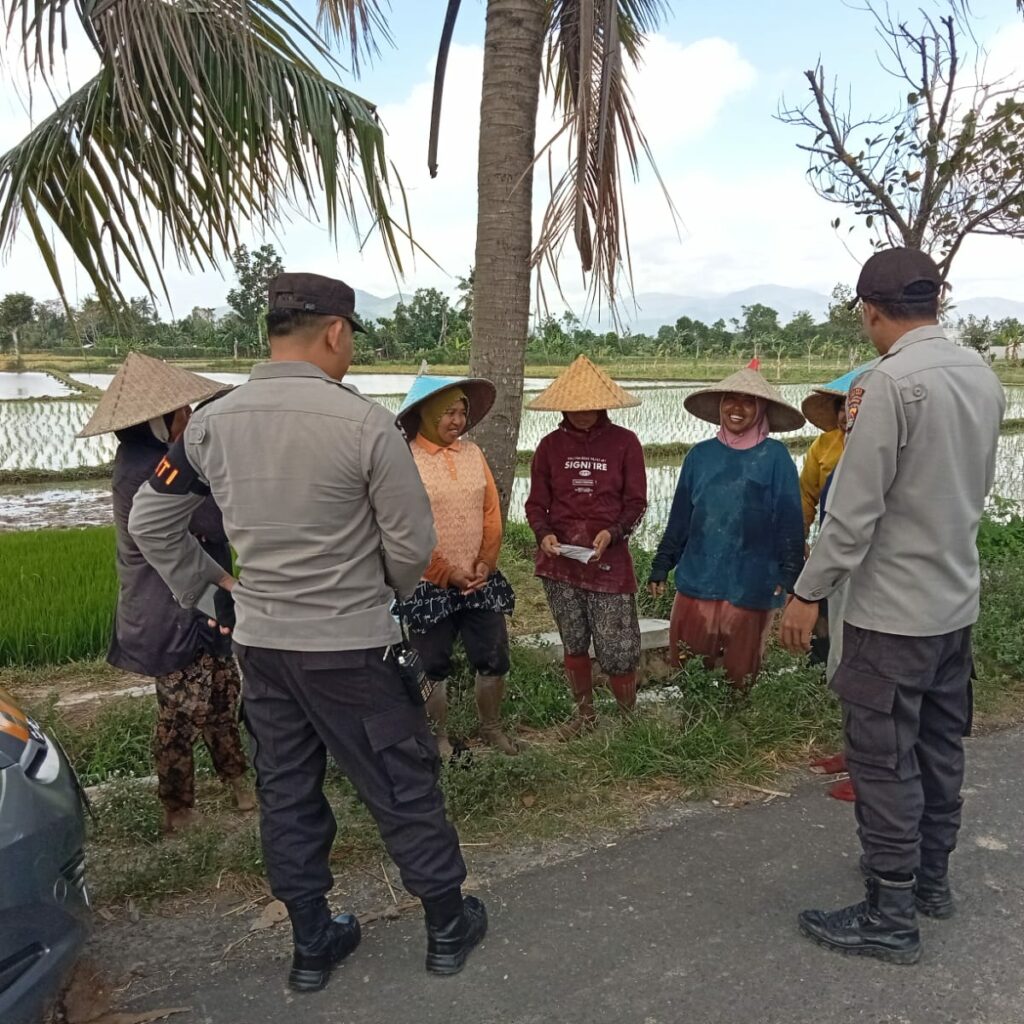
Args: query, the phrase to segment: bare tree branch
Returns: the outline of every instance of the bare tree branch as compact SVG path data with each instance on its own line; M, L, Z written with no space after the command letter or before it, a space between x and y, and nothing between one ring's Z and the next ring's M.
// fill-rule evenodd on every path
M828 89L822 65L805 74L812 98L802 107L780 106L779 120L815 134L812 142L797 145L809 155L808 180L819 196L850 209L874 233L873 244L906 245L933 253L945 274L967 235L980 233L1024 237L1024 81L989 80L984 63L984 52L971 35L966 0L949 0L949 14L937 20L922 12L921 28L914 30L868 3L863 9L873 17L883 46L879 64L886 73L908 90L899 109L883 116L856 117L851 99L840 105L836 83ZM966 75L965 46L974 53L974 75ZM831 223L838 230L841 217Z

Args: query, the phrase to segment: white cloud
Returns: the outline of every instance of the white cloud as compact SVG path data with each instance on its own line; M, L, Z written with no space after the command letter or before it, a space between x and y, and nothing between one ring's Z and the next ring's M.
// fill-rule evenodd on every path
M645 43L641 68L629 72L635 107L645 133L656 152L705 135L714 125L728 101L753 86L757 78L756 69L742 57L735 44L720 38L709 38L685 45L656 34Z
M95 75L99 69L99 56L73 16L68 18L67 50L56 55L54 72L49 82L52 98L43 81L26 73L22 52L12 45L0 55L0 138L6 143L11 143L29 131L33 125L53 111L53 101L61 102Z
M382 106L380 113L388 134L388 153L399 169L408 194L416 239L449 274L445 274L418 257L414 283L451 286L451 274L463 273L471 263L475 236L477 147L483 54L479 47L455 46L449 56L440 137L438 178L430 180L425 166L433 73L432 64L424 68L424 78L402 103ZM629 72L636 112L660 164L664 153L667 167L685 157L686 146L710 132L728 100L752 85L757 74L732 43L719 39L708 39L684 46L659 35L648 40L641 69ZM375 251L362 258L367 290L392 288L386 262ZM537 132L537 146L543 146L558 130L550 97L541 100ZM539 162L534 186L535 204L534 224L539 224L547 196L547 159ZM559 140L551 150L556 176L564 165L565 145ZM649 183L662 207L655 214L660 224L667 218L661 191ZM570 267L565 275L567 283L575 279Z
M1006 25L994 33L986 46L987 54L984 77L990 80L1004 80L1019 81L1024 74L1024 24L1019 21Z
M802 177L802 164L784 127L778 126L778 143L749 161L725 156L726 146L735 142L727 117L730 103L736 103L759 82L758 73L731 42L715 37L684 45L657 35L649 41L641 71L632 77L635 107L682 220L682 237L678 239L654 174L644 168L640 184L626 186L636 289L641 292L715 293L767 282L827 291L838 280L854 281L859 261L868 254L867 235L860 229L848 238L850 253L828 225L836 209L815 196ZM432 285L450 290L472 262L475 234L477 152L482 53L480 46L454 46L450 55L441 129L438 178L430 179L426 166L433 65L425 61L421 80L402 101L383 106L380 112L387 131L387 151L404 181L416 239L443 269L421 255L408 263L401 291ZM399 288L375 238L360 252L345 224L335 245L323 226L297 218L272 239L285 253L287 266L340 275L364 290L384 295ZM954 268L958 295L998 294L1019 299L1024 272L1024 244L977 238L966 245ZM178 316L195 305L222 305L228 287L217 273L190 275L170 265L166 272ZM44 269L28 237L19 240L4 269L3 291L23 289L44 298L53 293ZM1019 26L994 38L992 61L1024 52L1015 34ZM537 143L547 140L553 128L549 104L542 104ZM574 301L582 299L578 273L568 261L564 278ZM722 168L696 171L699 145L702 169L722 138ZM535 225L546 196L546 173L538 169ZM13 101L10 88L0 91L0 126ZM79 273L80 297L89 289Z

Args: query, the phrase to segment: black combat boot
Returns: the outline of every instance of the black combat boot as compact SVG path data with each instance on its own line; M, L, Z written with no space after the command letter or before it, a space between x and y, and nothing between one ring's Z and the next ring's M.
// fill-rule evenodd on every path
M928 847L922 847L920 867L917 873L915 893L917 910L930 918L947 919L953 916L955 912L954 902L948 879L949 862L950 856L949 851Z
M916 877L915 892L915 903L918 911L928 917L940 919L946 919L952 917L955 912L955 906L948 879L948 874L935 877L922 873Z
M488 924L485 906L480 900L472 896L462 898L461 910L449 918L439 920L440 903L433 906L426 904L428 942L426 968L429 973L441 975L453 975L461 971L470 952L485 936Z
M948 873L946 869L922 859L922 864L915 878L915 904L918 912L931 918L940 919L948 919L955 914L955 905L948 879ZM860 869L862 874L866 879L871 873L863 854L860 859Z
M814 910L801 912L798 919L800 930L821 945L840 952L874 957L898 964L915 964L920 956L920 939L916 921L914 889L914 880L891 881L870 875L865 881L866 898L864 902L830 912Z
M288 980L289 987L294 991L307 992L319 991L327 984L332 968L356 949L362 937L358 919L352 914L340 914L332 919L326 899L320 898L299 903L292 903L287 906L294 936L294 956Z

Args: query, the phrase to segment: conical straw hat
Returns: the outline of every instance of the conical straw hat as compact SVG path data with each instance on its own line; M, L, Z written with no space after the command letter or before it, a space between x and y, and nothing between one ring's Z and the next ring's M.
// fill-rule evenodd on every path
M457 386L464 391L469 401L466 432L483 420L492 407L496 397L496 388L491 381L481 378L439 376L421 373L414 380L397 414L398 421L407 438L414 439L419 428L419 409L425 400L445 389Z
M601 369L581 354L557 379L527 405L527 409L534 411L578 412L616 409L640 406L641 400L620 387Z
M751 364L714 385L691 393L684 400L684 407L693 415L720 426L720 406L723 395L730 393L746 394L767 401L767 418L770 431L783 432L797 430L805 425L804 416L794 407L785 402L780 393L758 372L756 359Z
M212 397L231 388L227 385L216 382L158 359L131 351L104 393L88 422L76 436L83 438L111 432L149 421L177 409Z
M856 368L823 386L815 389L804 399L801 406L803 413L809 422L823 431L829 431L838 428L838 415L835 399L846 396L854 381L872 367L877 360L873 360Z

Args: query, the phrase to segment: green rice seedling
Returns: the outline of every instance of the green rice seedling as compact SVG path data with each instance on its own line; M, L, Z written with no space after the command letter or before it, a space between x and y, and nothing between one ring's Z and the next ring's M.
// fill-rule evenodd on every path
M99 465L112 460L117 444L116 438L112 434L78 440L75 436L92 414L96 403L82 400L57 400L53 401L0 402L0 470L23 470L27 469L56 470Z
M107 650L117 591L113 530L109 527L97 527L78 530L44 530L0 535L0 615L0 666L53 664L96 657Z

